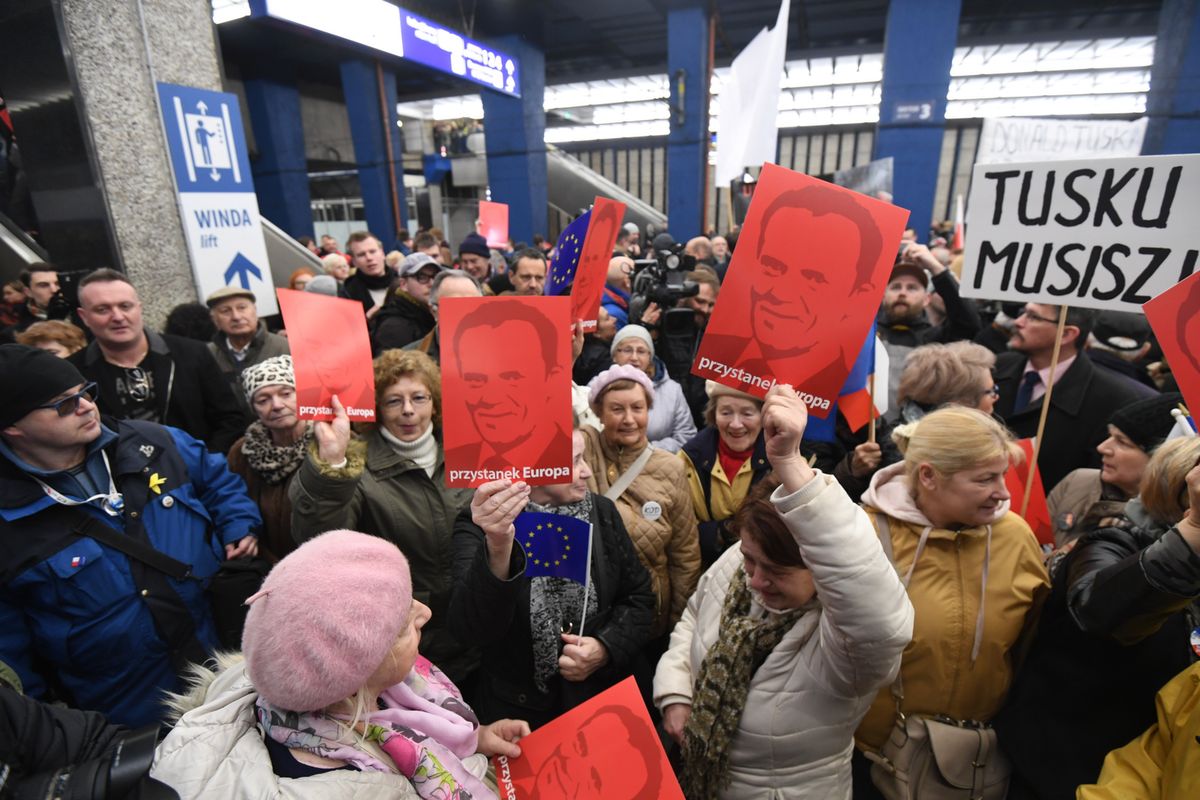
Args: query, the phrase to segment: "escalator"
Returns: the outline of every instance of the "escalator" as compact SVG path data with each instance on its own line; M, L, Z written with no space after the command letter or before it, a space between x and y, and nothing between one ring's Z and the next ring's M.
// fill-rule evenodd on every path
M551 145L547 145L547 198L551 206L569 213L573 213L592 204L596 196L603 196L624 203L626 207L624 220L635 222L643 230L652 223L658 230L663 230L668 218L652 206L591 169L572 156Z

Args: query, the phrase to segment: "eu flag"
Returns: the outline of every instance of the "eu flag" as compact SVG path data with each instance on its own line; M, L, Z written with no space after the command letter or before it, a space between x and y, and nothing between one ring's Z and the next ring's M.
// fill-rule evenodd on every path
M547 297L567 294L572 286L591 217L590 209L568 225L561 233L551 258L544 293Z
M538 512L523 512L515 519L516 538L524 550L526 557L526 574L530 577L548 576L564 578L586 585L591 526L588 522L564 515Z

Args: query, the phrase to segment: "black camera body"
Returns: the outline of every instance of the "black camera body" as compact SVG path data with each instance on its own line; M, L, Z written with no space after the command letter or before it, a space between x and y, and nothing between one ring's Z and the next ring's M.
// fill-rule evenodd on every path
M696 261L694 257L683 253L683 245L675 242L666 234L658 236L654 243L654 258L634 261L631 297L629 305L629 324L641 324L647 306L654 302L663 312L659 326L664 334L679 333L675 319L682 319L683 315L670 313L680 299L695 296L699 290L698 284L686 279L686 274L695 269ZM691 310L681 309L690 321L692 314Z

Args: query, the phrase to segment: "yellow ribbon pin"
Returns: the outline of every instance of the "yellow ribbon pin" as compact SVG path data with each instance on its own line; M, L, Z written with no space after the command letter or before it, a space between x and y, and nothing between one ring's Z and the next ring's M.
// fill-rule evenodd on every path
M149 487L156 495L161 493L161 486L166 483L167 479L164 477L160 477L158 473L151 474L149 481Z

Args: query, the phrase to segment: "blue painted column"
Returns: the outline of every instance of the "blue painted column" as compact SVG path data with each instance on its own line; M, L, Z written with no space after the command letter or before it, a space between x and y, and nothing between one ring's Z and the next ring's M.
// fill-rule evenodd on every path
M350 60L341 63L341 77L367 225L368 229L390 250L397 237L397 211L403 221L404 214L402 165L398 156L400 131L396 126L396 88L394 76L385 69L383 73L383 106L380 97L380 87L374 62L367 60ZM393 204L392 182L388 172L395 175L397 204ZM388 150L387 137L390 133L392 148Z
M874 146L874 159L894 157L894 203L910 210L909 226L915 229L921 242L927 241L931 221L943 140L946 102L961 10L961 0L890 0L885 38L880 115Z
M481 90L487 158L488 180L492 201L508 204L509 209L509 235L515 241L531 241L534 234L546 235L548 228L547 166L546 160L544 95L545 83L545 54L519 35L510 35L489 40L489 44L518 61L522 96L518 98L487 89Z
M667 146L667 209L670 231L676 241L682 242L702 233L709 136L708 106L709 84L709 19L703 5L669 10L667 16L667 51L671 117Z
M249 120L253 131L258 154L251 165L260 211L262 215L294 237L314 234L306 154L298 89L293 82L263 77L246 79L244 83Z
M1146 155L1193 153L1200 152L1200 0L1165 0L1162 6L1147 103L1148 126L1142 152Z

